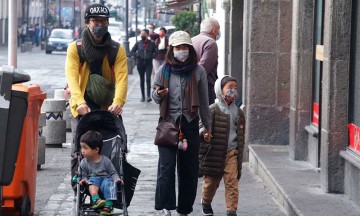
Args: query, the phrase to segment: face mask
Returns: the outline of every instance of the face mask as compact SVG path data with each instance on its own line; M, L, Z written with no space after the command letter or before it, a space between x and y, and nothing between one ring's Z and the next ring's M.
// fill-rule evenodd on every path
M221 32L218 32L217 36L216 34L216 40L219 40L221 36Z
M154 30L153 29L149 29L149 32L150 34L154 32Z
M178 51L174 51L174 58L180 61L181 62L185 62L188 58L189 54L189 50L180 50Z
M147 37L145 36L141 36L141 40L144 41L145 41Z
M165 35L165 33L161 32L159 34L160 37L164 37Z
M227 100L231 99L235 99L238 94L238 91L235 89L228 89L226 92L225 96L224 94L224 99Z
M104 36L108 31L108 26L94 26L93 30L92 31L92 32L95 36L100 37Z

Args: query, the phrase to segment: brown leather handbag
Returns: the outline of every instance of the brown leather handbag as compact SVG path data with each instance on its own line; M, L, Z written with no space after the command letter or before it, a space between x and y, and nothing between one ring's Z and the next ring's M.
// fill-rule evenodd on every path
M179 133L179 129L177 125L171 121L165 120L164 120L160 122L159 123L156 129L157 130L155 138L154 144L160 146L177 146L178 142Z

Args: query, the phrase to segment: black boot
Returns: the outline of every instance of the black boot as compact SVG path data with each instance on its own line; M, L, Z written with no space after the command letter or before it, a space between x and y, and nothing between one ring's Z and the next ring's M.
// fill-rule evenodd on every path
M144 94L142 94L142 98L141 98L140 102L145 102L145 98Z
M147 96L147 102L151 102L152 100L150 96Z
M147 102L153 101L152 100L150 94L150 84L148 84L147 87Z

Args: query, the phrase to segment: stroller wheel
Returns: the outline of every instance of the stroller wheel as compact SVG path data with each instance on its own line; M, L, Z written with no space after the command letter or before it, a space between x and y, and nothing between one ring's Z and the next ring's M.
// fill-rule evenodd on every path
M31 202L29 196L25 196L22 201L21 208L21 215L24 216L30 216L31 204Z

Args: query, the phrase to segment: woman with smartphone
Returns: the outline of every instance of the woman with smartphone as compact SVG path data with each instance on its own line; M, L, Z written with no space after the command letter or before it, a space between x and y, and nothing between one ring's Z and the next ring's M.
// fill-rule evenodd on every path
M183 31L176 31L169 37L169 49L165 57L165 64L160 67L156 74L152 96L155 102L160 105L160 122L164 119L171 119L179 128L179 144L184 141L187 142L187 148L181 147L181 149L174 146L158 146L159 156L157 182L155 200L155 209L160 211L160 215L168 216L171 215L170 210L176 210L179 215L189 215L192 211L197 189L199 166L198 158L200 141L199 130L199 117L204 125L204 132L211 140L211 120L208 102L208 87L207 76L204 68L198 64L197 56L195 51L189 34ZM175 170L177 162L178 184L178 203L176 203L175 182Z

